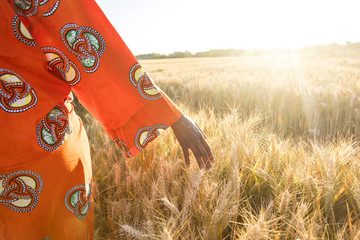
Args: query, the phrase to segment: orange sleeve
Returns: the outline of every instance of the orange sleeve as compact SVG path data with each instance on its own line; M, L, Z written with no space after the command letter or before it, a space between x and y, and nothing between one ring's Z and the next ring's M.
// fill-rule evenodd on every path
M144 148L164 130L179 119L181 112L176 106L154 83L135 58L94 0L8 0L13 6L16 13L27 28L45 54L49 69L55 72L69 84L79 100L87 109L102 125L108 134L121 148L129 156L133 156Z

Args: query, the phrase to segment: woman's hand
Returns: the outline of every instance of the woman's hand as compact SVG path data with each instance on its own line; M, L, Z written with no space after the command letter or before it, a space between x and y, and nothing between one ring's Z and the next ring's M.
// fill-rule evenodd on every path
M185 160L187 167L190 167L189 149L192 151L196 159L200 169L206 168L208 171L211 167L211 162L214 162L214 158L212 154L211 150L208 144L205 140L206 136L193 120L189 118L184 115L182 115L178 121L171 126L176 137L180 144L182 148Z

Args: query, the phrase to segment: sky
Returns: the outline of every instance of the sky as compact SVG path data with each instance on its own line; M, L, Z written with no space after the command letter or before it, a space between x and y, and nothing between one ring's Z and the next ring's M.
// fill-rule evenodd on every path
M193 53L215 49L226 49L230 48L239 49L268 48L292 48L326 44L334 42L342 44L348 41L353 42L360 42L360 1L355 0L211 0L95 0L122 37L130 49L135 55L155 52L165 54L177 51L189 51Z

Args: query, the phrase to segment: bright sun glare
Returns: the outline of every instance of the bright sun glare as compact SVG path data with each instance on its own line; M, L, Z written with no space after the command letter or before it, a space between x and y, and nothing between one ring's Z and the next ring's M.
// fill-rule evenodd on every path
M127 1L127 2L112 0L96 0L130 48L135 54L152 52L165 53L187 50L191 52L231 48L241 49L246 48L267 48L298 47L335 42L340 43L360 41L360 31L356 28L360 20L360 14L356 13L359 5L356 0L349 0L338 1L330 0L304 0L300 1L286 0L225 0L220 2L213 0L176 0L172 1L158 0L149 1L141 0Z

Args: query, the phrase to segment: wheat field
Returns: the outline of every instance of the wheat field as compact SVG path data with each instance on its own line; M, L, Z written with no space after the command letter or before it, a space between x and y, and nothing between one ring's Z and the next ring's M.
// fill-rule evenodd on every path
M133 159L125 159L121 152L104 133L98 123L79 106L75 107L82 118L88 133L92 150L94 182L95 230L96 239L247 239L251 240L280 239L360 239L360 148L359 144L360 122L360 58L328 58L313 56L298 56L295 51L292 55L277 56L146 60L140 62L159 87L163 89L186 114L195 120L204 131L214 154L215 162L211 171L199 171L194 157L190 168L186 168L180 147L170 129L165 132L144 151Z

